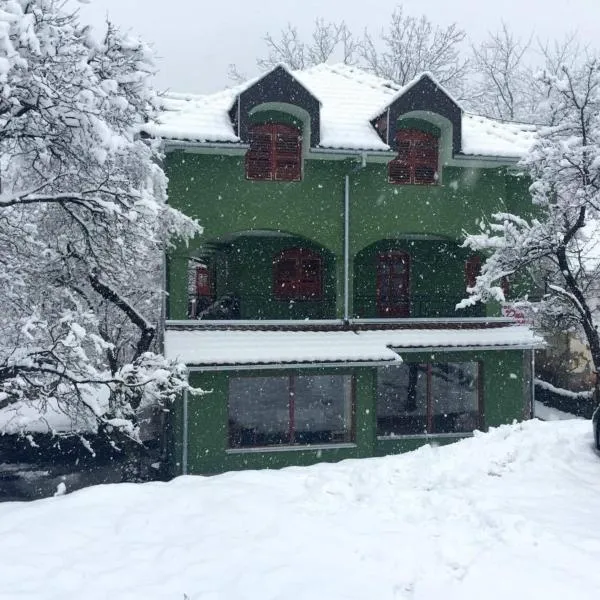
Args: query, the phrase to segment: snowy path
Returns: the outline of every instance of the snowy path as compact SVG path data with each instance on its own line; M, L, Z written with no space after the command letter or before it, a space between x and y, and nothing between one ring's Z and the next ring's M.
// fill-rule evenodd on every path
M591 425L588 421L536 422L505 428L445 448L423 448L408 455L272 472L241 472L210 478L181 478L169 484L119 485L91 488L71 495L32 503L0 505L0 599L65 600L69 599L182 600L186 593L190 600L309 600L474 599L551 599L598 600L600 591L600 458L592 449Z

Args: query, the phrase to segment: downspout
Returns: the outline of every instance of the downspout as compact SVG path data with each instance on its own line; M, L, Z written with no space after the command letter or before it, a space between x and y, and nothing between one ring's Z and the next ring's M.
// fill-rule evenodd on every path
M188 393L186 389L183 394L183 415L182 446L182 475L188 475L188 440L189 436L188 419Z
M345 324L349 324L349 273L350 251L350 174L354 173L366 167L366 153L361 153L361 162L354 167L350 172L345 175L344 200L344 245L343 249L344 253L344 309L343 320Z
M531 349L531 368L530 366L531 371L531 375L530 379L531 379L530 385L531 389L530 393L531 395L531 411L530 409L532 419L535 418L535 349Z
M349 320L349 237L350 209L350 204L349 200L350 194L349 190L350 182L350 177L348 173L345 176L344 211L344 294L344 308L343 319L345 324L348 324Z

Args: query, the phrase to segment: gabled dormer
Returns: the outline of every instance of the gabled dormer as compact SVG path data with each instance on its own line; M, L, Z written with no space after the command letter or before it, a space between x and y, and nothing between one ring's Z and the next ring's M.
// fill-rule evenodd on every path
M430 74L426 73L402 89L378 115L371 122L378 132L381 138L396 152L399 148L399 138L398 133L407 129L406 119L417 119L427 122L434 128L438 129L441 137L448 135L448 145L451 156L462 152L462 110L458 104Z
M285 66L279 65L243 90L237 97L229 112L229 116L235 131L242 142L249 144L252 126L256 121L256 113L263 111L276 111L285 113L302 121L304 128L305 143L308 139L310 146L318 146L320 139L320 102L312 93L295 78Z

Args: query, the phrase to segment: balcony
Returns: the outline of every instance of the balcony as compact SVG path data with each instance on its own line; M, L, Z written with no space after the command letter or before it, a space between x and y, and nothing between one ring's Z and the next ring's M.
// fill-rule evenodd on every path
M241 297L232 294L222 296L214 301L208 298L195 299L191 295L188 305L188 318L202 320L326 320L337 318L335 303L332 299L316 300L296 300L284 301L255 294L246 294ZM415 295L410 297L407 307L402 314L393 311L383 312L374 297L360 294L355 296L355 305L352 313L354 319L393 318L429 318L433 319L485 317L485 306L480 304L465 309L455 310L455 306L463 298L459 296Z

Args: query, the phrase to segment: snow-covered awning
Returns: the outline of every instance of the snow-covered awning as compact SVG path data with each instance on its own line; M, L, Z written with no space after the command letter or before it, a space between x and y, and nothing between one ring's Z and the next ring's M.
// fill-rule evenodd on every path
M212 329L192 329L166 330L165 335L165 355L171 359L177 359L191 366L214 365L246 365L308 363L363 363L400 362L402 351L429 349L447 350L473 348L511 349L538 347L543 341L526 326L505 327L456 329L421 329L320 331Z

